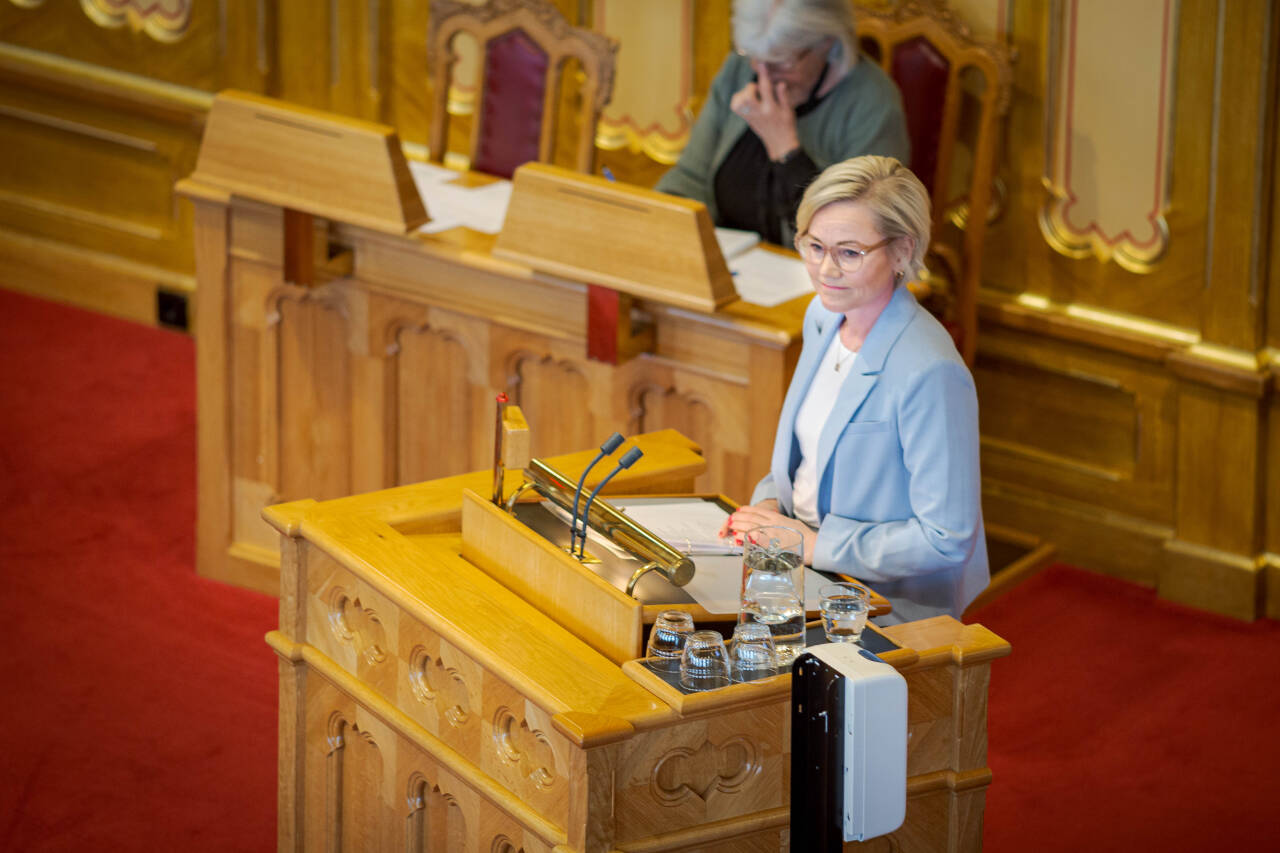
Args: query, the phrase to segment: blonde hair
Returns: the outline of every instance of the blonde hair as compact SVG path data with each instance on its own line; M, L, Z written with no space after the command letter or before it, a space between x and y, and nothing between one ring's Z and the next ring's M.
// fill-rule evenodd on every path
M828 60L837 76L853 66L858 56L855 20L850 0L734 0L732 26L736 49L750 56L765 60L774 60L795 55L825 38L833 36L836 40Z
M911 237L914 243L909 269L904 271L907 276L921 276L925 273L924 258L930 241L931 225L931 206L928 194L920 180L895 158L875 155L865 155L834 164L822 172L807 188L797 208L796 233L801 236L807 232L813 216L824 207L837 202L852 201L864 205L874 218L877 230L885 238Z

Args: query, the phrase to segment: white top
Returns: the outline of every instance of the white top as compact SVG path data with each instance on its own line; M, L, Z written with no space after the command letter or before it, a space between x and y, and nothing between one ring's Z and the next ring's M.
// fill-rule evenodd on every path
M807 393L798 410L794 429L801 455L801 460L794 476L792 489L794 516L811 527L818 528L819 520L817 513L818 475L816 464L820 434L831 412L845 378L853 372L857 361L857 352L846 348L836 333L818 367Z

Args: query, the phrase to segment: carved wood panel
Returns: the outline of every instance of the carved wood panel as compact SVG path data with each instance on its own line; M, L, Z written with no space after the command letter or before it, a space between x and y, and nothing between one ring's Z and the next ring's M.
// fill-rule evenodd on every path
M467 837L465 819L456 799L444 793L438 785L434 785L416 771L411 774L407 798L408 812L405 849L411 853L441 853L464 849Z
M370 733L363 730L340 711L334 711L329 718L326 745L328 750L325 756L326 822L325 831L331 849L346 850L360 849L378 836L382 801L379 783L384 771L382 753Z
M739 500L748 498L755 483L749 460L751 453L749 427L751 417L749 393L745 385L698 372L650 364L628 390L628 423L631 430L641 432L670 427L678 430L702 446L707 457L707 471L696 480L695 488L701 491L718 491Z
M477 439L493 429L473 403L477 396L471 377L471 366L477 354L468 350L467 344L450 330L428 326L402 329L395 337L396 452L395 483L410 483L447 476L486 466L483 451L477 452Z
M565 357L543 349L522 348L506 356L503 361L507 368L507 391L513 402L520 405L530 426L532 455L547 456L598 445L608 433L598 436L591 410L592 390L589 378L589 367L582 357Z
M303 800L307 817L303 825L305 850L403 850L400 825L388 787L396 757L396 737L392 730L329 682L319 677L308 679L306 689L306 737L304 747Z
M786 783L789 754L783 736L790 703L784 701L637 735L619 751L616 787L615 818L619 843L674 831L681 828L789 805L789 789Z
M389 696L394 696L396 687L400 611L368 583L357 579L353 574L319 549L311 549L307 566L308 611L307 620L307 637L309 642L346 671Z
M278 361L275 391L278 395L280 459L279 485L281 494L289 498L306 496L324 500L351 492L350 403L351 399L347 347L349 328L344 309L336 294L320 289L305 298L281 299L278 309L279 319L275 330L277 349L268 355Z

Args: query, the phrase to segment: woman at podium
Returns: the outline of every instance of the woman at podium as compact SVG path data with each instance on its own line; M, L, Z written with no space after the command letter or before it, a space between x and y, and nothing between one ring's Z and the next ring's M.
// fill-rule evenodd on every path
M723 62L678 163L657 183L658 190L704 202L717 225L754 231L772 243L789 244L794 235L790 225L801 193L822 168L860 154L877 153L908 161L909 141L898 89L876 64L859 56L850 0L734 0L733 28L736 51Z
M878 621L893 623L947 614L957 617L990 581L980 499L977 402L973 379L943 326L916 302L903 280L919 272L930 237L930 202L917 176L892 157L862 156L827 168L805 192L798 206L795 242L817 293L805 315L801 355L783 405L768 475L757 485L749 505L736 510L721 535L737 535L758 525L781 524L799 529L805 538L805 561L816 569L849 574L866 582L892 602L894 612Z

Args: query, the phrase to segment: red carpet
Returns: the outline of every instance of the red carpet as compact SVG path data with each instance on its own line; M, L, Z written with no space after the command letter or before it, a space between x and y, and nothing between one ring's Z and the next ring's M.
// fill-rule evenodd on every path
M1157 600L1149 589L1065 567L1053 567L982 609L974 618L1010 641L1014 654L993 664L989 714L989 762L995 777L987 799L985 849L991 853L1075 851L1268 851L1280 849L1280 820L1275 807L1280 760L1280 623L1270 620L1247 624Z
M276 667L274 655L261 638L276 620L275 600L203 580L194 575L194 346L190 338L0 291L0 572L5 588L0 604L5 650L0 672L6 695L0 732L0 851L268 851L275 846Z
M275 600L200 579L194 575L194 349L191 339L0 291L0 576L7 582L0 609L6 648L0 675L6 693L0 731L0 851L266 851L274 848L276 667L262 635L276 624ZM984 609L975 617L1014 644L1014 654L994 663L990 707L990 764L996 777L987 799L986 851L1251 851L1280 849L1280 825L1273 802L1280 772L1280 627L1270 620L1248 625L1157 601L1149 590L1059 566L1046 571Z

